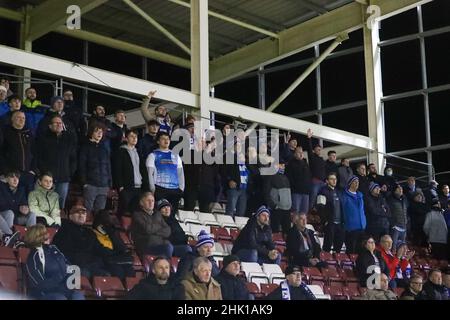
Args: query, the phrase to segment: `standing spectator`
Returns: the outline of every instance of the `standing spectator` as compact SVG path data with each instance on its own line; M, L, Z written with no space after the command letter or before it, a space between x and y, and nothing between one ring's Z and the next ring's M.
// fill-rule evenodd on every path
M234 255L229 255L223 258L223 267L220 273L215 279L220 283L221 287L222 296L223 300L251 300L249 292L246 287L245 283L242 279L238 277L241 267L240 260L238 256Z
M110 157L105 145L101 143L103 135L103 128L100 124L96 125L90 126L88 134L89 140L81 148L79 158L79 166L78 170L83 187L83 193L85 205L88 211L96 212L105 208L108 191L112 184Z
M148 171L150 191L153 192L157 201L164 198L170 202L175 212L177 211L179 202L185 187L184 174L182 162L180 157L169 149L170 141L170 136L165 132L159 132L157 136L157 140L159 148L149 155L146 161L147 172Z
M341 159L341 166L339 167L337 172L338 176L338 183L339 187L343 190L345 190L347 186L347 182L352 175L353 177L353 171L350 165L349 159L345 158Z
M315 240L314 231L307 228L306 229L307 219L306 213L300 213L295 217L293 226L287 236L286 244L290 263L304 267L316 267L320 268L328 266L326 262L320 261L320 244Z
M448 231L446 222L441 209L440 203L438 199L434 198L431 203L432 207L430 212L426 214L426 218L423 226L423 230L428 238L428 242L431 246L432 255L435 259L442 260L447 259L447 245Z
M272 231L270 227L270 213L269 209L262 205L257 211L254 216L250 218L245 226L239 234L232 249L232 254L239 256L240 260L244 262L273 263L279 264L281 260L281 256L275 247L275 245L272 239Z
M170 137L172 130L172 126L170 122L170 117L165 106L164 105L160 105L155 108L154 114L153 116L149 109L149 104L151 99L156 93L156 91L150 91L147 96L143 96L143 101L141 105L141 112L143 116L145 121L148 122L151 120L156 120L160 124L158 132L166 132Z
M387 185L387 190L390 192L392 192L396 187L398 183L397 182L393 175L393 171L392 167L388 166L387 165L384 171L384 175L383 180L384 180L384 184Z
M181 282L185 289L185 296L186 300L222 300L222 296L221 292L220 285L212 276L212 267L211 263L207 258L203 257L197 257L193 262L193 271L189 273L186 279Z
M383 176L379 175L377 171L376 165L374 163L370 163L368 166L368 172L367 176L369 183L372 182L377 184L381 187L380 188L384 185L384 180Z
M278 167L278 171L276 174L266 177L264 185L264 193L263 191L265 202L272 211L271 226L273 232L282 232L286 235L291 227L290 210L292 206L291 192L289 180L284 173L285 169L285 164L280 160Z
M50 119L49 129L42 134L37 140L37 145L35 154L36 156L37 167L40 172L52 172L55 187L55 191L59 196L59 206L61 209L65 208L66 199L68 194L69 186L70 181L76 170L77 164L76 148L77 148L75 137L67 131L64 130L64 124L61 115L55 115Z
M140 138L137 145L137 149L142 163L146 163L145 162L149 154L150 154L158 148L156 137L159 130L159 123L154 119L147 122L147 132L141 140Z
M364 209L364 203L363 194L358 191L359 184L359 180L357 176L353 176L348 180L346 189L342 194L341 201L344 214L344 226L346 233L345 241L347 254L354 254L357 250L357 245L366 228L366 217Z
M450 204L450 190L448 185L443 185L441 191L442 189L442 194L440 198L441 206L443 208L447 208L448 204L449 202Z
M15 224L21 225L29 227L36 224L36 214L30 211L28 204L27 197L24 188L19 185L20 174L17 172L10 172L6 174L6 183L0 182L0 212L12 211L14 214L14 220Z
M25 90L26 96L22 103L24 108L22 109L25 114L26 118L26 126L31 132L35 133L41 120L44 118L47 107L43 106L40 100L37 100L37 92L35 88L30 87Z
M210 164L204 162L200 165L199 172L199 206L200 212L211 212L212 205L216 202L217 195L217 191L220 183L219 176L219 168L218 164L214 163ZM208 156L214 157L216 145L215 140L207 143L204 151ZM254 184L249 183L250 187ZM255 175L251 175L252 178Z
M84 300L84 295L79 291L68 288L68 279L69 275L67 271L69 263L59 249L54 245L49 245L49 236L45 226L39 224L29 228L24 239L26 245L31 249L26 262L26 268L29 294L31 298L42 300Z
M7 113L9 110L8 102L7 97L7 89L5 86L1 85L0 86L0 117Z
M134 288L130 290L127 296L128 300L185 300L184 287L179 282L175 281L174 276L170 274L170 261L165 257L158 256L154 259L152 265L152 272L145 278L140 281Z
M298 145L298 140L290 136L290 134L286 135L286 140L283 146L280 151L281 151L281 156L280 158L286 163L290 161L294 156L295 151Z
M80 205L74 205L69 212L69 220L65 220L53 239L53 244L57 246L68 259L71 263L79 266L81 270L81 274L89 278L96 276L111 276L104 262L102 254L103 253L103 249L91 228L86 226L86 208Z
M32 152L33 148L33 136L30 130L25 129L25 114L20 111L16 111L12 114L11 121L11 126L3 128L4 139L0 154L0 167L2 172L5 173L11 171L19 171L21 176L20 184L24 186L26 193L29 193L33 188L35 176L35 164Z
M126 118L125 111L121 110L117 110L114 114L114 121L111 125L111 146L112 154L114 154L114 151L118 149L122 144L127 142L126 135L128 128L126 122Z
M330 173L334 173L337 174L338 172L339 167L336 162L336 151L332 150L329 150L327 154L328 158L325 162L325 171L327 177Z
M137 132L133 130L129 130L126 134L126 144L124 144L115 152L113 154L115 158L114 175L114 179L115 186L118 190L120 199L119 204L119 211L121 215L130 215L135 209L142 189L143 179L146 179L144 165L140 160L136 147L138 140L138 136Z
M267 296L265 300L316 300L316 298L306 284L302 282L302 276L300 268L297 266L287 266L285 273L286 277L286 281L281 282L280 286Z
M57 227L61 226L61 222L59 202L59 195L54 190L53 177L51 173L47 172L43 172L38 179L34 190L28 195L28 201L31 212L35 212L37 222L46 226Z
M172 210L171 204L165 199L161 199L157 204L157 209L161 214L163 218L166 223L170 228L170 235L169 240L173 247L173 256L180 257L184 257L187 253L192 252L192 248L188 244L188 237L183 230L175 216L171 214Z
M303 150L302 147L297 147L294 152L294 156L288 163L286 167L286 176L288 177L291 189L292 195L292 209L296 212L308 212L309 208L309 198L311 182L311 173L308 164L304 158Z
M66 89L63 94L64 104L64 109L66 118L73 124L76 133L77 139L79 142L83 143L87 132L87 127L85 119L82 108L76 104L74 100L74 96L72 90Z
M385 198L381 193L381 188L377 183L371 182L369 189L370 194L367 196L365 204L366 209L367 223L367 233L373 235L377 240L384 235L389 234L390 228L390 220L391 216L390 211Z
M408 220L407 213L407 203L406 199L403 195L403 189L401 185L397 184L393 189L393 192L388 199L388 203L391 213L392 218L391 225L391 235L393 242L393 247L396 248L398 241L404 242L406 241L407 221Z
M404 193L407 197L409 203L412 203L414 198L416 194L416 192L421 194L423 198L421 202L425 202L425 200L422 189L416 186L416 184L415 177L411 176L409 178L408 176L407 182L404 188Z
M327 176L327 185L321 188L318 194L316 207L317 207L321 220L324 224L325 228L325 232L323 248L324 251L330 252L332 247L334 252L340 253L345 238L344 221L344 214L342 209L341 194L337 189L337 180L336 173L329 173Z
M133 215L131 227L131 235L137 251L139 255L149 254L156 255L163 255L169 258L172 256L173 251L173 247L169 240L171 230L164 220L160 212L155 210L154 209L155 199L152 193L147 192L141 195L139 203L140 207Z
M5 76L1 76L0 81L0 86L4 86L7 90L7 92L6 96L9 97L14 94L10 87L10 80L9 78Z
M6 126L10 126L11 124L11 117L13 112L21 109L21 101L20 97L16 95L13 95L8 98L8 107L9 107L8 111L4 115L0 116L0 129Z
M381 273L379 276L379 280L380 286L379 288L370 289L362 296L362 300L397 300L397 297L395 293L390 290L389 289L389 280L387 276L385 274Z
M118 277L124 280L127 277L135 277L135 272L133 268L133 258L127 248L114 228L112 217L108 211L102 209L95 217L93 223L93 230L101 249L101 255L107 268L110 272L112 276Z
M325 160L321 157L322 145L316 144L313 148L312 141L312 137L313 133L311 129L308 129L307 133L308 141L307 145L308 147L308 157L312 175L312 188L310 196L310 208L314 207L316 203L316 199L319 189L325 185L324 181L326 177L326 173Z
M181 280L185 279L188 274L193 268L193 261L198 257L203 257L207 259L211 262L212 270L212 274L214 277L218 275L220 271L216 261L213 256L214 246L214 240L206 231L202 230L198 235L198 240L195 246L194 252L188 252L180 261L178 265L177 274L177 279Z
M423 300L448 300L449 298L446 288L442 285L442 272L438 269L431 269L428 274L428 278L426 282L423 286Z
M429 211L427 206L423 200L423 195L420 191L416 191L411 197L412 201L409 206L409 215L411 219L412 240L415 245L422 246L426 246L426 236L423 230L423 224L424 226L426 216Z
M423 300L423 280L422 276L418 274L413 274L415 275L412 275L410 280L409 285L406 289L402 294L400 298L400 300Z
M111 154L111 139L113 134L111 126L111 122L106 117L106 112L104 107L100 105L96 105L94 109L91 116L88 121L88 139L89 135L90 127L97 126L102 127L103 129L102 143L105 147L109 154Z
M439 185L436 180L431 180L429 184L429 186L425 191L425 199L428 206L431 207L434 199L438 199L439 201L438 186Z
M359 179L359 191L362 192L365 197L368 195L369 195L369 182L366 171L366 167L365 163L359 163L356 168L356 172L358 172L354 175Z
M375 284L373 283L368 283L369 278L373 280L371 277L374 273L378 274L383 273L389 276L389 271L386 265L385 261L382 257L380 252L376 250L375 242L372 237L368 237L362 241L362 249L357 258L356 263L355 270L361 287L365 287Z

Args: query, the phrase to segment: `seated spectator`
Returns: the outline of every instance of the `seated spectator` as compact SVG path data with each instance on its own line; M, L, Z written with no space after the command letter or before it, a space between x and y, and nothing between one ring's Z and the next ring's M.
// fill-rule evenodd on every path
M104 133L104 129L100 124L89 126L88 135L89 140L80 148L78 171L82 185L83 183L83 194L85 206L88 211L96 212L105 208L106 204L107 196L109 189L112 185L111 167L110 160L110 156L107 149L101 142Z
M119 213L123 215L130 215L134 212L141 193L141 188L143 184L144 172L146 173L143 162L141 163L136 147L135 147L138 141L138 136L137 132L133 130L126 131L126 144L121 145L116 152L113 152L113 159L115 156L114 173L114 183L119 192Z
M238 256L234 255L229 255L223 258L223 267L216 279L220 284L221 288L222 296L223 300L252 300L249 293L244 281L238 277L240 270L240 260Z
M161 213L154 209L155 200L153 194L149 192L147 192L141 195L139 203L140 207L133 215L131 227L131 235L136 248L137 253L140 255L148 254L155 255L162 255L168 258L172 257L173 247L169 240L171 230L162 217Z
M381 193L381 188L379 184L372 182L369 185L369 194L365 199L365 203L367 222L367 233L373 235L377 241L380 237L384 235L389 234L390 228L390 220L391 216L389 207L384 197Z
M286 280L281 283L280 286L271 293L265 298L268 300L316 300L316 298L309 288L302 281L302 276L301 272L300 267L296 266L288 266L285 272Z
M128 293L127 298L129 300L184 300L185 298L184 288L180 283L175 281L174 277L170 272L170 263L167 258L159 256L154 259L152 263L151 273L147 277L143 279Z
M325 227L323 250L329 252L333 249L334 252L341 252L345 237L343 213L341 198L341 193L337 189L337 178L336 173L332 172L327 175L326 185L319 190L316 207L320 216L321 220Z
M188 275L186 279L181 282L184 287L185 291L185 300L222 300L222 297L220 285L211 275L212 271L212 266L211 262L208 258L204 257L197 257L193 262L193 270Z
M443 284L447 292L447 295L450 299L450 268L447 268L443 273Z
M86 208L80 205L74 205L69 212L69 221L64 221L61 227L54 237L53 242L69 260L71 263L79 266L81 270L81 274L89 278L93 276L110 276L102 257L103 249L91 228L85 226L87 212Z
M30 193L28 197L28 201L31 212L35 212L37 222L49 227L57 227L61 226L61 222L59 202L59 195L54 191L53 178L52 173L43 173L36 182L35 190Z
M362 249L357 258L355 267L357 276L361 287L366 287L374 284L368 283L368 280L373 279L372 275L375 273L383 273L389 276L389 271L384 260L381 255L379 251L375 250L375 243L374 238L370 237L363 240L363 245Z
M294 219L294 225L288 234L286 242L290 264L297 265L304 267L315 267L322 268L327 266L326 262L320 260L320 250L321 252L320 244L315 240L314 231L306 228L307 221L307 217L306 213L298 213Z
M412 268L410 262L416 251L409 251L406 242L398 242L397 244L396 251L395 255L399 260L396 270L395 277L395 281L398 287L403 288L407 288L412 274Z
M34 299L45 300L84 300L84 295L79 291L68 288L69 276L67 270L69 263L59 249L54 245L49 245L49 236L45 226L38 224L29 228L24 238L25 243L31 250L28 256L26 264L28 289L30 297Z
M169 149L170 141L170 136L166 133L160 131L157 136L157 141L159 148L149 155L146 161L146 167L147 167L150 191L153 192L157 201L164 198L170 202L175 213L178 209L179 201L183 193L185 185L183 167L182 162L180 157Z
M418 274L414 274L410 279L408 287L405 290L402 294L400 298L400 300L422 300L424 299L423 294L422 287L423 289L423 280L422 276Z
M54 180L55 191L59 196L59 208L64 209L71 179L75 172L77 167L77 141L74 135L65 130L63 120L60 115L53 115L49 120L48 128L37 138L37 146L35 154L37 166L40 172L52 172Z
M161 199L157 204L157 209L161 214L163 218L166 223L170 228L170 235L169 240L173 247L173 256L180 257L184 257L188 252L192 252L192 248L188 244L188 237L183 230L175 216L171 214L172 208L170 202L165 199Z
M242 229L234 243L232 250L232 254L238 255L242 262L273 263L279 264L281 260L281 254L275 249L275 245L272 239L272 231L269 224L270 216L270 210L264 206L261 206L254 215L248 221L244 228Z
M402 242L406 242L406 232L408 220L407 209L407 203L406 198L403 194L403 189L401 185L397 184L393 186L392 194L388 198L388 203L391 213L392 217L391 226L391 235L393 242L393 248L396 248L398 241Z
M376 277L379 277L379 286L377 289L377 285L375 288L367 290L362 297L362 300L397 300L397 297L395 293L390 290L389 289L389 280L387 275L383 273L376 275Z
M344 214L344 227L346 232L345 241L347 254L353 254L357 252L357 247L366 227L366 217L364 209L364 194L358 191L359 185L359 178L356 176L351 176L347 183L347 187L342 194L341 202Z
M14 213L14 223L20 225L29 227L36 224L36 214L30 210L24 188L19 185L20 174L17 172L10 172L6 174L6 179L7 183L0 182L0 212L4 212L9 210Z
M0 151L0 170L2 173L6 173L10 171L19 171L21 175L20 180L20 184L24 186L27 194L33 189L35 180L35 162L33 159L34 139L31 131L25 128L25 114L21 111L14 111L11 117L11 125L3 128L3 144Z
M390 281L390 288L396 288L395 276L396 274L397 268L399 264L399 259L392 251L392 242L393 244L392 238L388 235L383 235L380 240L380 245L377 249L379 250L384 261L387 267L389 274L388 274Z
M443 214L441 208L439 200L434 198L432 201L432 207L430 212L426 216L425 222L423 226L423 230L426 235L431 246L431 253L434 259L442 260L447 259L447 247L448 231L446 222Z
M20 238L20 232L15 232L12 230L14 222L14 212L11 210L0 211L0 237L4 246L13 248Z
M214 277L218 275L220 271L216 261L213 256L214 246L214 239L202 229L198 236L198 240L195 246L195 250L192 252L188 252L180 261L178 265L177 274L177 279L181 280L185 279L189 272L192 271L193 265L194 260L198 257L203 257L207 259L211 262L212 274Z
M428 279L423 286L423 300L448 300L449 298L448 293L442 282L442 272L438 269L431 269L428 274Z
M11 124L11 117L13 112L21 109L21 101L20 97L16 95L13 95L8 98L8 104L9 110L5 114L0 117L0 127L10 126Z
M110 271L111 275L124 279L127 277L135 277L135 272L133 268L133 258L118 234L117 230L114 229L113 218L108 211L102 209L95 217L93 223L93 230L98 241L102 249L102 256L107 269Z
M411 197L412 199L409 205L409 215L411 220L411 224L412 236L411 238L413 243L418 246L427 246L427 237L424 232L423 227L427 213L429 212L427 205L424 202L424 198L422 192L415 192Z

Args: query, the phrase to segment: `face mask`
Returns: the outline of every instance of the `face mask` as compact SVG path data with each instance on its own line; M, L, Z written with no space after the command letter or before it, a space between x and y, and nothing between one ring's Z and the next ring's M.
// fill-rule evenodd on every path
M392 170L387 170L386 173L387 176L392 176L393 172Z

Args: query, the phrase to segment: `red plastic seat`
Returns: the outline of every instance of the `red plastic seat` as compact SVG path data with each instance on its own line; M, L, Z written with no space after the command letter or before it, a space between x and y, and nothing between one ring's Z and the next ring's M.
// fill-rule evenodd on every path
M307 278L309 283L313 280L317 280L324 281L324 278L322 274L318 268L314 267L303 267L303 273L306 277Z
M257 284L256 284L252 282L245 282L247 289L249 292L249 293L254 295L256 299L257 298L261 298L263 295L260 290Z
M129 291L136 285L141 281L141 279L137 277L126 277L125 282L125 287L127 291Z
M263 295L266 296L268 295L276 289L278 288L278 285L273 283L269 284L261 283L260 285L261 289L260 290Z
M133 267L135 271L145 271L145 264L143 264L139 257L135 254L133 256Z
M233 241L235 241L237 238L240 232L240 230L235 228L231 228L229 234L230 232L230 235Z
M132 248L133 246L132 242L131 241L126 233L127 232L119 232L119 236L120 238L123 242L128 248Z
M80 279L81 285L81 290L87 299L88 298L95 298L97 297L97 293L96 292L92 286L89 280L86 276L81 276L81 281Z
M49 236L49 240L51 244L53 240L53 239L55 235L58 231L58 229L57 228L49 227L48 226L47 231Z
M19 286L18 282L19 280L17 268L13 266L0 265L0 288L4 288L6 290L14 292L19 292Z
M286 246L286 243L281 232L277 232L279 233L274 233L272 234L272 238L273 242L277 245Z
M344 278L347 283L352 282L358 283L358 279L355 274L353 270L345 268L346 269L341 269L341 277Z
M20 247L19 249L18 247L17 256L18 262L21 264L25 264L27 260L28 256L30 252L30 249L25 247Z
M17 264L18 262L14 253L14 249L13 248L5 247L0 247L0 265L4 265L17 266Z
M18 225L15 224L13 227L14 230L20 232L20 240L23 240L26 233L27 233L28 229L26 226Z
M178 272L177 271L177 269L180 259L179 257L172 257L171 260L171 265L174 273Z
M156 257L155 255L144 255L142 258L142 262L145 270L148 274L150 272L153 261Z
M317 280L313 280L312 282L311 280L311 285L317 285L321 287L322 289L323 290L325 286L325 285L324 281Z
M121 281L118 277L93 277L93 285L99 297L108 298L118 298L122 297L127 293Z
M323 261L327 262L330 265L337 265L338 263L336 259L335 259L331 253L325 251L321 251L323 252L320 252L320 260Z
M337 270L334 266L328 266L328 268L322 268L322 270L321 271L323 276L329 283L334 282L344 282L345 279L341 277Z
M211 226L211 233L213 234L216 241L223 240L227 241L232 242L233 240L226 228L219 227L215 226Z
M325 294L329 294L331 296L332 300L347 300L348 298L344 293L342 287L334 286L324 287L324 292Z

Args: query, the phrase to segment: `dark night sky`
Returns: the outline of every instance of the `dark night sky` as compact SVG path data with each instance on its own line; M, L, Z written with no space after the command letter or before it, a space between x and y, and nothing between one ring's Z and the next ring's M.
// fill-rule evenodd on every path
M360 52L348 56L327 60L321 65L322 75L322 102L324 108L365 99L364 54ZM423 112L423 98L419 96L385 103L386 139L388 152L421 147L425 146L425 128ZM420 63L420 52L419 39L382 48L383 84L384 96L404 91L420 89L422 85ZM450 83L450 32L441 35L426 38L428 85L435 86ZM142 77L140 57L90 43L89 65L136 77ZM51 56L82 63L82 41L51 33L33 42L33 51ZM430 94L430 108L432 144L450 143L449 135L446 128L450 114L450 91ZM258 106L257 89L257 76L251 78L216 86L216 97L222 98L244 104L254 106ZM286 115L313 110L316 106L315 85L315 76L310 76L283 103L276 111ZM366 106L324 115L323 124L365 135L368 134ZM148 59L148 80L190 90L190 71ZM383 21L380 35L382 40L418 32L417 13L415 9ZM423 6L424 31L450 25L450 0L436 0ZM266 105L269 106L298 76L306 66L266 75ZM17 47L18 24L7 20L0 19L0 29L9 31L0 33L0 43ZM89 93L90 107L99 102L111 107L111 111L115 108L136 108L135 104L97 94ZM435 168L437 172L449 170L450 150L433 152ZM342 44L337 51L362 45L362 30L350 34L350 39ZM309 50L288 58L277 64L313 57L313 50ZM52 96L52 89L48 86L37 86L43 97ZM12 72L13 69L0 65L0 72ZM426 161L425 154L409 157ZM316 116L303 119L309 121L316 121ZM74 90L75 96L80 96L82 91ZM323 51L329 44L325 43L320 47Z

